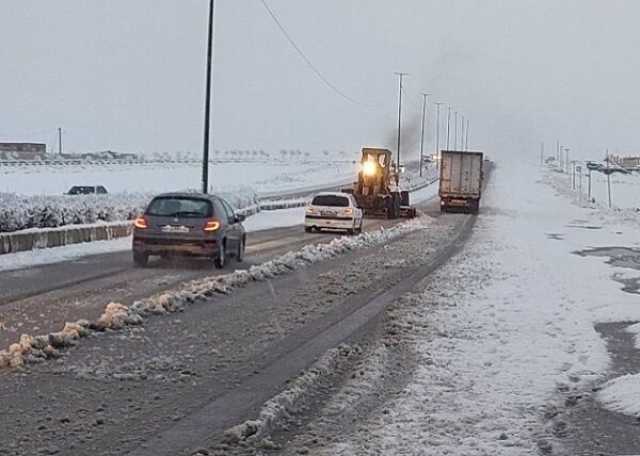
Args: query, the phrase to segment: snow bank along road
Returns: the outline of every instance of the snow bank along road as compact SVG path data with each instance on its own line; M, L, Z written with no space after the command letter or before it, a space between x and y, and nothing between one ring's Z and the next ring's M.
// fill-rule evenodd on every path
M422 229L410 231L383 246L362 249L262 282L255 282L226 296L220 295L192 304L185 312L148 318L144 326L90 336L60 359L30 366L21 371L0 371L0 403L4 404L0 422L0 454L22 455L45 454L84 455L146 454L161 455L193 454L191 446L200 445L224 453L230 451L221 440L223 430L253 416L259 405L282 389L286 382L328 349L362 332L381 308L451 254L452 243L468 234L473 218L459 213L440 216L437 200L422 205ZM184 281L217 273L194 262L175 266L163 262L150 269L132 269L128 252L89 257L55 265L44 266L2 274L0 342L5 346L21 333L41 334L60 329L63 322L83 318L95 319L109 300L126 304L164 289L174 288ZM247 264L255 264L307 244L329 241L333 235L303 233L300 226L255 232L248 248ZM397 221L367 220L366 231L393 226Z

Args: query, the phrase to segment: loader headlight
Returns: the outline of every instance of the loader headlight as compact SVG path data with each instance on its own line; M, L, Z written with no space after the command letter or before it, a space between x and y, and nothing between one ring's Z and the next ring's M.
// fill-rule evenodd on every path
M377 174L377 164L371 161L365 161L362 166L362 171L365 176L373 176Z

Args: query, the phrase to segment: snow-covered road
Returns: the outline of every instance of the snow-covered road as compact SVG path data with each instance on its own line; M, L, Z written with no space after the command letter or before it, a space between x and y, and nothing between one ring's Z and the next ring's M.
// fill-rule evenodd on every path
M595 247L638 246L636 222L628 218L622 224L615 215L575 206L564 189L565 177L525 164L509 168L498 168L494 173L472 236L462 252L392 310L395 329L400 328L400 337L415 354L415 367L402 367L410 372L408 382L397 391L387 388L378 394L385 399L370 412L358 417L358 424L341 423L337 409L357 409L362 398L370 395L384 370L389 344L398 338L396 330L386 334L360 371L346 381L312 424L283 450L288 455L309 447L312 454L339 455L399 454L406 455L493 455L572 454L571 444L562 442L572 428L556 416L562 408L588 396L592 386L602 380L610 364L605 342L594 328L596 322L640 320L637 295L623 292L620 277L629 277L629 270L606 263L607 257L576 254ZM310 435L325 435L317 446L309 446Z

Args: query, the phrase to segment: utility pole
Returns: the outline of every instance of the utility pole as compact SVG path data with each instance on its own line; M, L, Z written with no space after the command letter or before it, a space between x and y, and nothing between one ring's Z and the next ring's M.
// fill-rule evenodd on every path
M395 73L399 78L399 88L398 111L398 121L397 144L397 152L396 175L396 186L399 186L400 168L401 128L402 101L403 77L409 73L397 72Z
M62 156L63 152L62 132L62 128L58 128L58 151L60 156Z
M541 142L540 157L540 162L541 166L544 166L544 142Z
M564 167L566 167L566 172L569 173L569 164L570 166L569 158L569 154L570 148L566 147L564 148L565 154L565 162Z
M455 111L454 118L454 150L457 150L457 133L458 117L458 113L459 112Z
M435 156L439 163L440 153L439 146L440 146L439 142L440 124L440 106L444 103L438 102L436 104L435 102L436 108L436 141Z
M202 169L202 193L208 194L209 168L209 157L210 131L211 97L213 54L213 41L214 35L213 31L214 13L214 0L209 0L208 35L206 77L205 109L204 120L203 156Z
M448 151L450 147L450 127L451 111L451 107L449 104L448 108L447 121L447 140L446 142L447 148Z
M467 119L466 137L465 140L466 145L465 148L467 151L469 148L469 120Z
M591 188L592 184L591 180L592 176L592 171L589 167L588 170L588 199L591 204L592 199L591 194Z
M578 176L579 180L578 192L579 196L579 204L582 204L582 166L578 166L577 169Z
M464 115L462 115L461 118L461 150L465 150L464 144L465 132L464 134L465 128L465 122Z
M424 142L425 123L426 119L426 111L428 100L428 96L431 94L426 93L422 93L423 97L422 115L421 136L420 154L420 158L419 162L420 162L419 176L422 177L423 173L423 164Z
M576 162L574 159L571 163L572 167L572 189L575 190L576 190Z
M612 207L611 190L610 175L611 173L609 169L610 163L609 150L607 149L606 151L607 175L608 199L608 204L610 209Z
M558 161L558 165L562 168L563 168L561 151L560 150L560 143L558 139L556 145L557 145L556 150L556 157Z

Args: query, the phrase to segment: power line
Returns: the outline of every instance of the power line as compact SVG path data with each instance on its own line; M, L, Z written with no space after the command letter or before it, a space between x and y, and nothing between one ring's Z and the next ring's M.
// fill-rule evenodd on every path
M371 108L370 107L349 96L342 91L335 85L329 81L311 61L295 42L273 11L269 6L265 0L260 0L263 5L284 36L291 45L310 68L322 82L339 95L350 102L367 108Z

